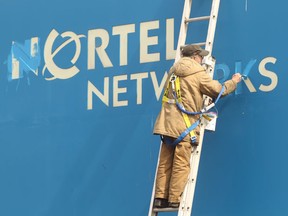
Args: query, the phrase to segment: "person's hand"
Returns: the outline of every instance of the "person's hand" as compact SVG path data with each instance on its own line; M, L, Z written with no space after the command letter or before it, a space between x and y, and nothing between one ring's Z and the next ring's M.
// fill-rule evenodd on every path
M239 73L237 73L232 76L232 80L236 83L237 83L241 82L242 78L242 75Z

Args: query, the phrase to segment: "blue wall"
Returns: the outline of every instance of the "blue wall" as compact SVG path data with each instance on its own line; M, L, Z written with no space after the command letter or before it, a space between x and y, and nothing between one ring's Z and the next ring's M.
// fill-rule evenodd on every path
M108 0L102 1L11 0L0 3L0 14L1 31L0 42L0 216L44 216L147 215L149 206L160 142L158 137L152 135L153 125L161 105L162 81L173 62L184 1L161 0L157 1ZM202 154L193 209L193 216L202 215L252 216L288 215L286 201L288 175L286 169L288 148L285 139L287 117L285 113L287 84L285 39L288 33L285 28L286 1L276 4L256 0L252 1L246 0L236 1L222 0L221 4L213 54L217 60L215 78L221 81L230 78L235 71L247 74L249 79L241 83L235 93L220 101L218 105L219 116L216 133L206 133ZM206 15L211 1L193 1L193 15ZM194 35L188 42L198 41L204 34L204 26L196 26L188 31Z

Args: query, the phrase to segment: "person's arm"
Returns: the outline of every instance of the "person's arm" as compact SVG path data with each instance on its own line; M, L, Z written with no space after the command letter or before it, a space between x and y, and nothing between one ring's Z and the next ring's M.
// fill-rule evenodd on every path
M213 98L216 98L220 92L222 88L222 85L217 80L213 80L207 73L205 73L201 76L200 81L200 89L201 93L202 93L209 96ZM241 80L241 74L237 73L232 76L232 79L226 81L223 85L225 86L225 90L222 95L223 96L225 96L231 93L236 89L237 85Z

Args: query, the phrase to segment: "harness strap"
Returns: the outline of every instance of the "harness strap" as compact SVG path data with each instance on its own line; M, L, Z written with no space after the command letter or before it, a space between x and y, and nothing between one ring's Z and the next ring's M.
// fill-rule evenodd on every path
M193 146L193 143L195 146L197 139L197 138L195 134L194 129L199 125L200 121L199 119L198 121L197 121L188 127L187 128L186 130L182 132L178 138L172 143L172 145L176 145L181 141L190 133L191 133L191 131L193 132L194 136L191 136L191 141Z
M224 92L225 91L225 87L223 84L222 88L215 101L214 104L216 104Z
M176 104L178 104L182 102L182 100L180 88L180 80L178 76L176 76L176 80L175 78L173 83L172 81L172 89L174 93L176 90L176 99L175 97ZM190 130L189 129L186 135L185 133L185 136L181 138L181 134L178 141L178 139L176 139L174 143L179 143L189 132L191 139L192 143L195 143L197 138L195 133L194 130L195 129L197 125L195 127ZM191 127L191 123L189 118L187 114L185 112L181 112L185 123L187 128L187 129ZM175 88L174 85L174 81L175 83Z
M191 128L191 130L189 130L189 132L191 139L192 143L194 143L198 140L197 139L194 129L197 127L198 123L195 127ZM191 127L191 123L189 119L188 115L182 112L182 115L184 119L187 129L189 129ZM180 142L187 134L180 140L178 141Z
M188 134L189 133L195 129L198 125L199 123L200 125L200 120L198 120L189 127L184 131L182 132L178 138L173 141L173 139L169 137L160 135L161 140L168 145L170 145L175 146L185 138ZM191 138L192 145L196 143L196 136L192 137Z

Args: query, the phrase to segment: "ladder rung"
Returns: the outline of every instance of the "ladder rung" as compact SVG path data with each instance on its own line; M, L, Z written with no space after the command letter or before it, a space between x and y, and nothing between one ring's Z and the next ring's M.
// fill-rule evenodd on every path
M177 212L178 210L178 208L154 208L153 211L156 212Z
M210 16L201 16L203 17L190 18L185 20L186 23L199 21L208 20L210 19Z

